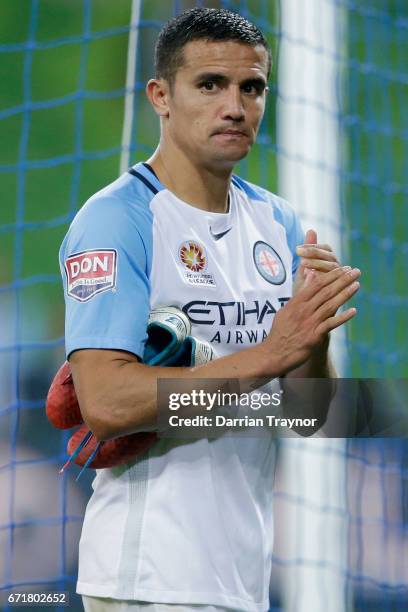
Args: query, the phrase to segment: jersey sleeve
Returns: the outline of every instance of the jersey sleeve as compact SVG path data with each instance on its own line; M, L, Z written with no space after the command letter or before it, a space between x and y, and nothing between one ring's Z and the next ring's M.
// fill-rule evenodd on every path
M279 197L275 196L275 216L277 219L285 228L288 246L292 254L292 276L294 277L297 271L301 259L296 252L296 247L304 243L305 235L298 216L288 202Z
M152 237L150 209L140 211L118 198L105 196L89 201L76 216L62 244L60 251L60 263L66 307L65 334L67 357L75 350L88 348L122 350L130 352L142 358L146 336L146 329L150 306L150 289L149 276L151 264L151 251Z
M292 263L292 276L294 277L297 271L301 258L297 255L296 251L296 247L304 243L305 238L305 234L302 227L299 219L297 215L293 212L293 221L292 226L288 234L288 244L293 256Z

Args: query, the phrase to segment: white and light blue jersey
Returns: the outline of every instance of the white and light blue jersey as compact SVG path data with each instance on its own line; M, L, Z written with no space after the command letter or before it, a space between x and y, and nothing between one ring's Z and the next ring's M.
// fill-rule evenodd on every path
M60 260L66 299L66 352L89 348L126 350L142 358L149 311L161 305L173 305L185 311L192 323L192 335L211 343L220 357L262 342L270 330L275 313L292 297L292 278L299 262L294 248L305 239L296 216L286 201L235 176L230 187L228 212L223 214L204 211L184 202L163 186L147 164L138 164L88 201L76 216L61 247ZM148 453L127 467L99 470L93 485L94 491L87 508L80 544L79 594L165 603L218 605L244 611L267 611L273 538L272 519L272 489L275 455L274 439L225 436L213 440L204 439L188 442L161 439Z

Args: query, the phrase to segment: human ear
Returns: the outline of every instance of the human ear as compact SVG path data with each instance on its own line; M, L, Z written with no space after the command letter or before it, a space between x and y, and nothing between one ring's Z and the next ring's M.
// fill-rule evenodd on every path
M146 94L153 108L158 115L162 117L169 117L169 106L168 102L169 94L169 86L168 82L163 79L150 79L146 86Z

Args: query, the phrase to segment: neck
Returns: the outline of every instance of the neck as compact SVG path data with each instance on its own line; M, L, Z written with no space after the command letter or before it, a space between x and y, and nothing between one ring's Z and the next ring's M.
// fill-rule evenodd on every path
M180 151L166 145L161 141L153 156L147 160L156 173L160 181L179 198L197 208L213 212L224 213L228 211L228 198L232 169L215 169L196 164Z

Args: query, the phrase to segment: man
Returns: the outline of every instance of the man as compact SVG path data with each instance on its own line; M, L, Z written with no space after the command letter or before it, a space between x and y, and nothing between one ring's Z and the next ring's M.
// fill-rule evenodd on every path
M240 16L225 10L195 8L168 23L159 35L156 51L156 77L147 83L147 95L161 122L161 142L148 162L139 164L90 199L78 213L61 248L61 267L77 271L77 278L64 274L66 301L66 347L83 416L97 438L102 440L157 428L157 379L268 378L287 376L329 376L328 333L356 315L353 307L337 315L337 311L358 289L359 270L342 269L328 246L316 244L316 233L308 231L305 246L295 249L305 241L298 220L289 206L274 195L232 175L234 165L251 150L263 115L271 60L267 42L259 30ZM274 446L271 438L237 440L234 436L221 436L214 440L202 439L182 444L162 439L147 454L125 469L99 470L86 514L81 540L78 585L86 610L234 610L267 611L272 545L272 483ZM179 307L191 318L194 336L210 342L221 358L196 368L157 368L141 364L149 311L164 303ZM106 265L97 285L93 282L103 261ZM296 272L295 295L292 299L292 277Z

